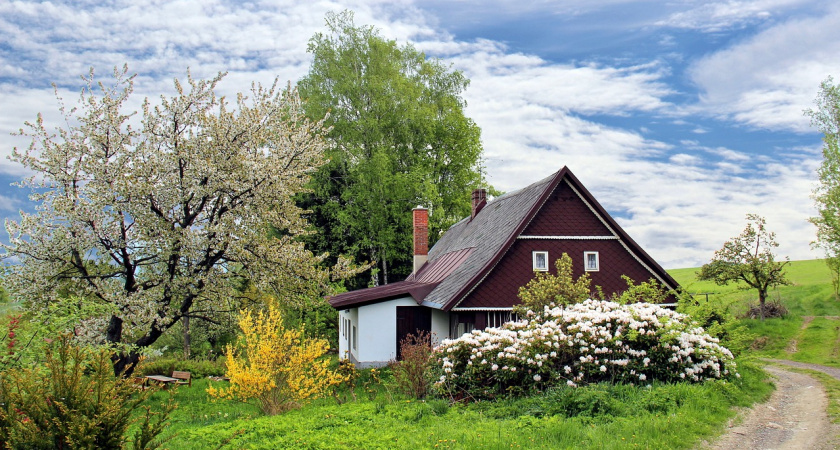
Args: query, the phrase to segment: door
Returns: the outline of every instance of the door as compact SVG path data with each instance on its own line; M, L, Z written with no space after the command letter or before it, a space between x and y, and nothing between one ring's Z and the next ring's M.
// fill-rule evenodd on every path
M431 309L419 306L396 306L396 332L396 350L397 359L401 361L401 342L410 334L417 335L421 332L431 333Z

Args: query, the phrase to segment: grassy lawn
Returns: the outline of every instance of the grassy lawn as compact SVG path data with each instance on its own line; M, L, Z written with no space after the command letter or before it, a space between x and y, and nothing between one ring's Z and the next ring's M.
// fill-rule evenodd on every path
M369 399L359 390L359 400L339 405L332 399L323 399L282 415L263 417L255 406L228 401L212 401L206 396L207 380L196 380L191 387L181 387L173 394L179 406L172 414L170 427L165 431L165 448L182 449L226 448L318 448L488 448L690 448L700 440L718 433L733 413L730 405L747 406L768 396L772 388L761 371L747 366L740 368L742 377L734 382L713 382L701 384L654 384L650 387L596 385L579 388L559 388L534 397L450 406L446 400L415 401L393 396L381 388L375 399ZM154 402L166 401L171 392L155 393Z

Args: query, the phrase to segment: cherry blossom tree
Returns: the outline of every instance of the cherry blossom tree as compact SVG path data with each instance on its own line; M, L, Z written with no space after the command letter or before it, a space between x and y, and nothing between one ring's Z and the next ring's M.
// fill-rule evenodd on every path
M37 174L20 184L34 189L31 198L38 203L36 212L6 223L11 242L4 246L9 263L5 286L34 310L65 299L68 291L89 301L110 306L110 314L85 323L76 329L114 347L114 372L131 372L139 357L139 350L154 343L164 332L180 321L195 318L209 321L232 300L244 280L283 299L320 296L328 283L330 274L315 267L323 259L305 250L299 239L308 226L291 196L303 191L311 173L324 163L324 125L305 118L296 89L252 84L250 94L238 94L232 103L214 92L224 73L208 80L194 80L188 73L185 85L175 79L176 94L153 103L146 98L140 113L126 111L134 81L125 68L114 71L115 80L111 85L95 82L92 69L78 105L71 109L60 106L66 123L52 131L40 117L19 133L32 139L28 149L15 149L11 158Z

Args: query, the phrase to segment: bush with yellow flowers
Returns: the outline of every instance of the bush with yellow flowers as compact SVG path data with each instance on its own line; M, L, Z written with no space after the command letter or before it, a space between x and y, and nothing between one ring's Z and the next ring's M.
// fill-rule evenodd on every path
M302 329L288 329L284 327L280 311L270 303L265 311L241 311L238 323L242 333L237 346L228 345L225 352L226 375L230 380L229 389L209 387L208 392L213 397L247 401L255 399L265 414L274 415L299 407L305 400L323 396L341 381L341 376L329 368L329 361L322 357L328 350L327 340L306 337Z

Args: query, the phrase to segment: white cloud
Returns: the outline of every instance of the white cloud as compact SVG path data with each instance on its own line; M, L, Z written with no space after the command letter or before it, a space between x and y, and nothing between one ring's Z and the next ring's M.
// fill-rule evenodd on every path
M701 91L699 110L758 128L790 130L801 132L813 131L802 113L804 109L811 107L821 81L831 74L840 74L840 42L835 38L840 25L840 9L836 8L827 13L785 21L728 48L711 54L694 63L688 72Z
M517 189L568 165L608 210L622 211L620 224L665 267L694 266L708 260L723 241L741 231L747 211L765 215L782 243L780 252L796 259L814 257L808 247L814 231L804 219L813 214L809 195L819 152L780 152L772 157L754 158L731 149L702 146L700 129L687 115L671 122L688 126L694 139L681 141L680 148L651 138L643 125L626 129L597 122L596 116L631 117L640 114L660 114L675 107L668 100L675 90L666 84L669 68L656 63L621 67L599 64L554 63L532 54L512 52L501 42L488 39L458 41L410 1L370 0L235 4L218 1L203 2L123 1L114 4L0 3L0 38L8 50L0 49L0 135L5 135L43 111L49 123L60 123L49 81L59 82L69 103L76 99L81 76L93 65L105 79L112 66L129 62L131 72L138 72L136 99L172 92L172 77L183 78L188 65L195 77L208 77L223 69L230 72L220 88L225 94L246 90L252 81L296 80L307 71L310 58L305 49L309 37L324 30L324 13L349 8L356 11L356 24L376 24L387 38L416 41L417 47L452 63L470 78L467 113L481 127L490 182L503 190ZM818 74L814 83L805 75L827 66L839 52L833 38L830 18L789 21L698 62L690 72L705 95L695 111L718 114L755 126L778 126L801 129L801 109L809 106L825 73ZM477 16L492 14L519 14L540 8L575 15L605 6L574 2L528 4L497 1L476 12ZM728 2L731 11L720 10L717 20L722 26L757 15L756 8ZM25 141L3 138L0 153L7 155L13 145L25 145ZM20 169L1 158L0 171L21 176ZM803 26L815 27L799 44L790 43ZM715 15L695 13L692 23L699 27ZM0 209L15 206L8 197L0 197ZM763 2L765 10L787 3Z
M750 23L769 19L789 8L802 4L804 0L760 0L756 1L701 1L689 2L689 9L676 12L669 15L666 19L658 21L656 25L678 28L697 29L706 32L716 32L735 27L740 27Z

